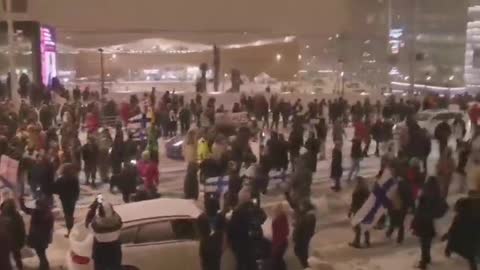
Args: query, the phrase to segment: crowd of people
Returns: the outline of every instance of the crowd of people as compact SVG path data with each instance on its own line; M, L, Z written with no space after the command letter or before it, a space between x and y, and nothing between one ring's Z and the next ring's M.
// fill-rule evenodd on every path
M444 216L448 208L447 200L454 172L465 178L480 178L471 165L479 163L480 143L477 136L480 107L466 105L473 97L463 96L451 100L438 96L429 96L421 103L418 98L405 100L392 98L372 104L369 99L351 104L341 97L331 100L289 101L273 94L242 95L231 109L216 103L215 98L199 95L187 102L182 95L167 91L157 100L155 89L139 98L133 94L128 102L117 102L107 94L76 88L70 92L66 90L35 96L35 100L23 100L17 111L8 98L0 104L0 154L20 161L17 185L12 188L16 199L4 195L1 206L0 233L0 269L12 269L9 258L11 253L18 269L23 269L20 250L26 245L34 249L39 259L41 270L50 269L45 252L52 240L54 220L52 210L55 194L60 198L68 236L73 226L76 205L80 195L80 185L88 185L95 189L102 184L108 185L111 192L120 192L125 203L161 197L157 186L161 185L159 169L158 138L184 134L183 153L187 167L184 183L185 199L204 200L204 213L198 219L200 238L200 254L203 270L220 269L224 241L228 240L239 270L266 269L286 269L284 255L288 247L291 226L294 252L303 268L307 268L310 242L315 233L316 218L311 189L318 161L327 159L327 142L330 133L333 144L330 163L333 192L340 192L346 185L355 184L349 216L354 216L375 191L370 187L372 181L362 176L361 161L371 154L371 141L375 142L373 155L382 160L374 185L385 175L393 179L397 187L386 214L376 226L381 227L389 221L386 236L390 237L397 231L397 243L404 242L407 214L413 214L412 230L420 239L422 253L419 268L426 269L431 261L430 250L435 231L434 220ZM475 228L480 224L477 208L480 204L480 186L472 186L467 197L456 202L454 219L451 229L442 238L448 242L446 254L456 253L466 258L471 269L476 269L479 241ZM94 258L96 270L118 269L122 256L119 238L103 241L101 233L120 231L122 220L102 198L95 198L85 223L95 231ZM472 139L466 141L467 123L459 117L451 124L444 121L437 126L432 137L414 118L420 110L446 107L453 102L469 114L472 126ZM288 205L281 203L274 209L271 242L264 239L262 226L267 217L260 201L265 194L284 197ZM255 121L242 127L216 124L216 114L228 111L234 113L245 112ZM357 248L370 247L370 232L358 224L354 226L355 237L350 246ZM433 140L438 141L440 155L435 172L426 172ZM353 128L348 174L344 174L344 145L348 142L346 128L350 124ZM201 192L201 187L228 175L228 189ZM140 135L128 128L131 118L140 115L142 124ZM272 172L283 172L278 190L271 190ZM20 210L32 216L27 234ZM24 201L30 194L36 202L34 209L27 208ZM257 156L249 143L258 139L260 151ZM456 153L447 143L452 139L456 140ZM394 133L394 124L405 123ZM467 179L462 185L467 192ZM293 210L293 223L288 210ZM365 246L360 242L363 234ZM56 96L62 96L60 104Z

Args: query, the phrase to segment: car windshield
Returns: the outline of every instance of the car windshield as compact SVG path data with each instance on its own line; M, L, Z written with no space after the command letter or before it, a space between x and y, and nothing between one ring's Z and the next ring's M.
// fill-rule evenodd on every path
M430 119L431 115L430 113L421 113L417 114L417 118L416 116L417 121L426 121Z

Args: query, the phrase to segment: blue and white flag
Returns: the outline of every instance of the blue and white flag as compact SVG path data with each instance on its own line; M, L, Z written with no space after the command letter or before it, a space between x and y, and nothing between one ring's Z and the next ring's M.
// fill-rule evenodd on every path
M392 200L395 195L397 191L397 181L391 174L388 170L386 170L383 177L376 182L370 195L366 202L364 204L354 216L351 221L351 224L354 226L360 225L363 231L367 231L373 228L377 223L380 219L392 205Z
M273 190L282 188L286 187L287 182L288 178L290 175L290 171L281 169L279 170L271 170L268 175L269 179L268 186L268 190Z
M256 164L252 164L249 166L242 165L239 172L239 176L243 181L243 185L246 186L250 186L254 180L255 178L256 168Z
M151 116L150 116L146 114L139 114L130 118L129 117L126 127L127 131L132 134L134 140L146 140L147 136L147 131L150 126L151 122Z
M222 176L207 178L205 182L204 188L204 192L207 193L216 193L221 195L225 194L228 190L229 186L229 177L227 174L226 176Z

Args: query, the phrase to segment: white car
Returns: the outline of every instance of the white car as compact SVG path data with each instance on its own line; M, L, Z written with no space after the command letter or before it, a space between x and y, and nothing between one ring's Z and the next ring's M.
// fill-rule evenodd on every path
M123 221L123 227L119 238L122 244L122 270L144 270L171 269L200 270L199 243L195 222L201 212L193 201L178 199L160 199L132 203L116 206L115 210L121 217ZM66 257L66 269L71 270L93 270L92 252L93 234L83 223L79 223L73 229L70 236L70 249Z
M430 136L434 136L435 130L438 125L442 122L446 120L448 124L452 125L456 117L459 116L462 118L465 123L466 131L465 139L469 139L471 135L472 128L470 119L467 113L460 110L452 110L442 109L440 110L427 110L419 112L416 116L417 123L421 128L425 128L428 132ZM398 134L400 127L406 125L405 121L404 121L394 126L394 133Z

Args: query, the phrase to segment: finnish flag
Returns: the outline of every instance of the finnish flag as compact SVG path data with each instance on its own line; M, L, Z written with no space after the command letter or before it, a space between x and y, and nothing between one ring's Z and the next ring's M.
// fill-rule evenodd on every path
M132 133L134 139L137 140L141 140L146 139L147 135L147 130L150 126L151 122L151 118L149 115L145 114L139 114L130 118L129 119L127 123L126 128L130 133Z
M392 199L397 191L398 184L396 179L392 176L389 170L384 172L384 176L375 183L371 193L368 199L356 214L352 217L351 224L354 226L360 225L363 231L367 231L373 228L384 214L385 214L392 204Z
M250 186L254 180L255 176L256 169L256 165L255 164L251 164L251 165L247 167L243 165L242 166L240 169L239 174L240 177L243 181L243 185L246 186Z
M215 177L207 178L205 182L204 188L204 192L207 193L216 193L221 195L225 194L228 190L229 186L229 176L217 176L219 177Z
M276 170L271 170L268 175L269 179L268 186L268 190L272 190L276 189L283 188L286 186L287 181L290 174L289 170L278 169Z

